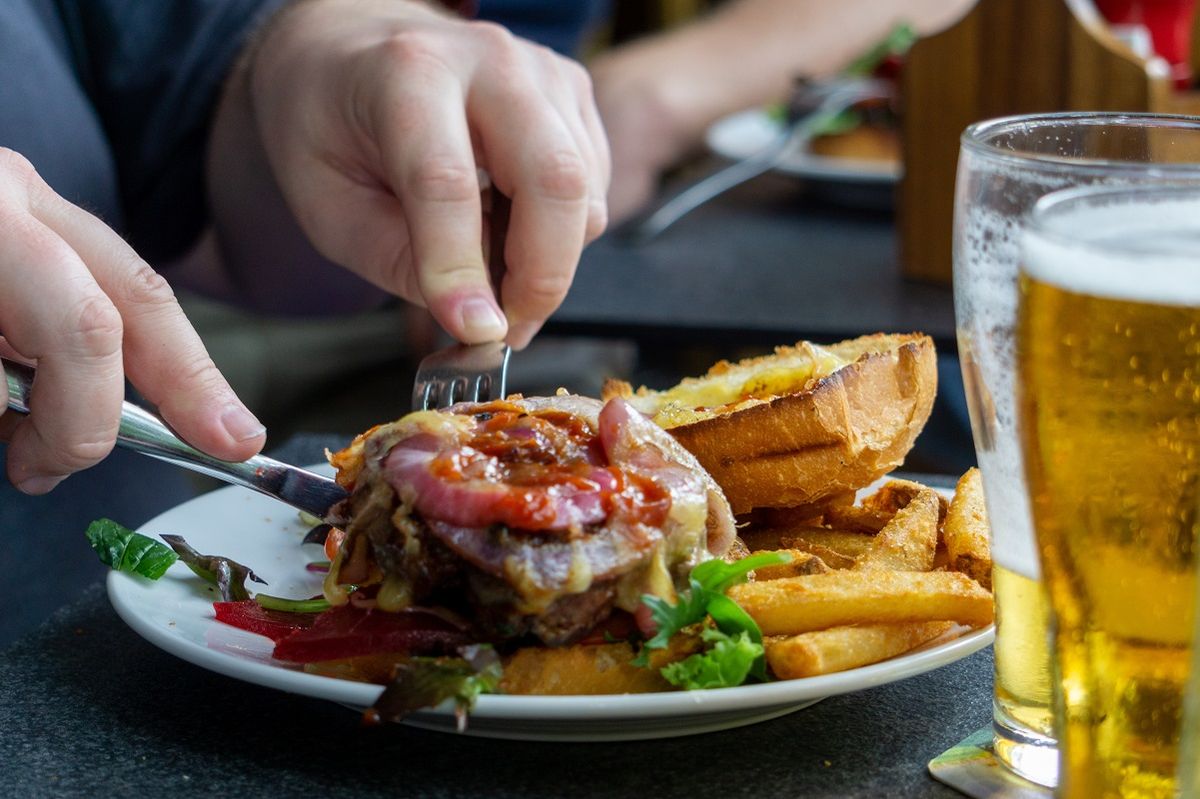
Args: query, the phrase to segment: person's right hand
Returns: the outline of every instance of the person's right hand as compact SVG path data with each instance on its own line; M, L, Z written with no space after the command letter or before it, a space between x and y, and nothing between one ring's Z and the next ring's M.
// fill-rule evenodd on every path
M37 365L28 418L0 408L0 441L7 441L7 477L26 494L45 494L67 476L101 461L115 445L126 375L171 426L193 445L221 459L242 460L258 452L265 440L265 429L240 401L214 365L199 338L186 319L166 281L100 220L57 195L20 154L0 147L0 355Z
M266 28L245 63L245 104L251 111L239 122L224 103L215 128L251 123L279 190L303 231L321 254L387 291L425 307L450 335L466 344L504 339L522 349L566 296L584 245L604 230L610 164L608 148L584 67L493 24L463 20L412 0L311 0L286 7ZM505 251L506 270L499 285L491 286L481 244L486 217L481 204L479 169L513 203ZM226 176L251 170L226 169Z

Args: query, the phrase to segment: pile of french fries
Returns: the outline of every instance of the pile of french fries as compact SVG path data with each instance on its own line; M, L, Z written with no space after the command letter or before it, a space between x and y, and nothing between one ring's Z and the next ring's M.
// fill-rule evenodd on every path
M972 468L960 479L950 502L932 488L910 481L892 480L855 506L852 497L838 498L818 506L756 512L739 533L750 551L787 551L792 557L789 563L757 570L752 581L730 588L729 593L755 620L763 632L767 665L778 679L802 678L849 669L891 658L939 638L992 623L991 567L987 520L979 471Z

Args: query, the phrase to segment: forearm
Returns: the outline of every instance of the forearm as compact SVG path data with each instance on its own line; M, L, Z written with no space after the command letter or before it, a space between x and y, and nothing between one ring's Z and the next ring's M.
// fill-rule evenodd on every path
M611 57L638 60L640 70L659 84L655 101L673 120L672 126L683 139L696 140L713 121L731 112L781 99L797 76L817 77L834 73L884 37L896 25L905 20L922 32L934 32L958 17L969 5L969 0L840 0L736 0L704 19L671 32L618 49ZM602 72L605 68L603 58L596 65Z

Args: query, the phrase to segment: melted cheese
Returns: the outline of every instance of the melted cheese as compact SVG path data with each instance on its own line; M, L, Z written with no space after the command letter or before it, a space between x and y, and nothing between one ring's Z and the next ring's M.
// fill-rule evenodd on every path
M686 379L673 388L660 392L639 391L631 400L637 409L651 416L656 423L667 429L728 413L770 401L778 397L801 392L816 381L829 375L846 365L848 361L822 347L806 342L794 348L780 348L773 356L751 359L734 364L720 362L703 377Z

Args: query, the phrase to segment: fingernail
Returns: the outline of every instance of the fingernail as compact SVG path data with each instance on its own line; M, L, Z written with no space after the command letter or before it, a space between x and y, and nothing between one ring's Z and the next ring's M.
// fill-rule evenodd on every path
M19 483L17 487L22 493L33 495L40 495L48 493L66 478L59 476L39 476L29 478Z
M257 418L241 405L232 404L227 406L221 417L221 421L227 432L235 441L242 442L256 438L266 433L266 428Z
M464 337L473 343L500 340L506 332L506 323L490 301L480 298L466 300L461 307Z

